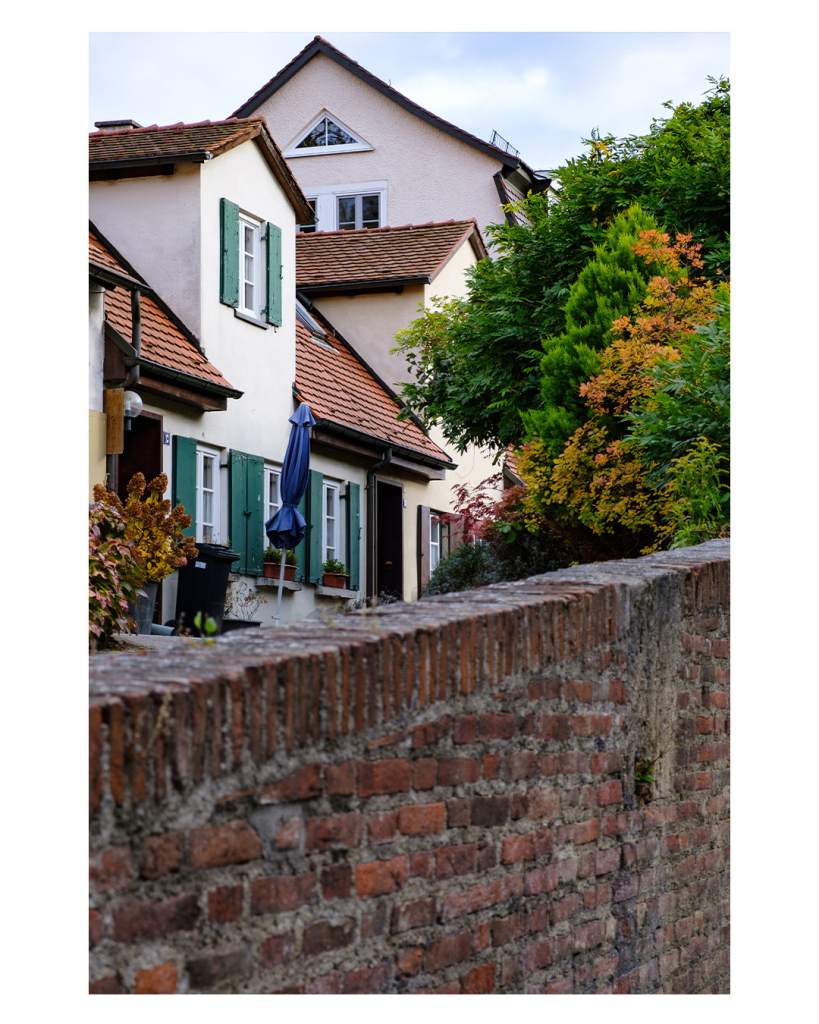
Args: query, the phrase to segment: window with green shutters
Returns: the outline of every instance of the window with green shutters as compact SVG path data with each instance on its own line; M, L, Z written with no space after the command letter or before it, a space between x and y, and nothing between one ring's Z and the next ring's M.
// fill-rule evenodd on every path
M307 488L299 506L307 524L305 537L295 550L298 557L297 580L321 585L324 556L323 539L326 535L325 479L323 474L315 470L310 470ZM349 588L358 590L360 586L360 486L352 481L340 486L341 495L336 537L344 537L344 548L340 553L349 573Z
M232 571L249 575L259 575L263 574L264 461L262 457L231 449L228 466L230 495L229 499L230 541L232 549L239 554L239 561L233 565Z
M263 221L243 212L237 204L223 197L220 202L220 240L221 256L220 279L220 302L234 308L241 316L265 321L274 326L282 326L282 252L281 229L271 222Z

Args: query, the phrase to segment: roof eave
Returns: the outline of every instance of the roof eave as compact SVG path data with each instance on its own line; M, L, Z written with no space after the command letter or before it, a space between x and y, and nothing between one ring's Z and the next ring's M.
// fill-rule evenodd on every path
M392 440L352 428L333 420L321 418L316 420L316 427L365 443L391 448L394 453L411 461L438 469L452 469L457 468L457 464L449 460L440 459L433 456L396 443Z
M434 276L426 275L403 278L386 278L382 279L341 282L330 281L324 282L304 283L297 280L297 290L309 295L344 293L350 291L360 292L389 290L410 285L420 285L431 284Z

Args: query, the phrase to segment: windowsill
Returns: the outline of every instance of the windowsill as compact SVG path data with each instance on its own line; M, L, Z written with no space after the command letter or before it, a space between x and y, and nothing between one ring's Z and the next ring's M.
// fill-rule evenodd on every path
M258 577L255 582L256 588L266 588L277 589L280 584L280 580L267 577ZM303 589L303 583L285 580L281 582L282 589L297 592Z
M361 593L357 590L352 590L344 588L326 587L322 585L315 585L315 592L316 596L344 599L357 599Z
M241 312L234 308L234 316L237 318L262 329L267 330L271 325L247 314Z

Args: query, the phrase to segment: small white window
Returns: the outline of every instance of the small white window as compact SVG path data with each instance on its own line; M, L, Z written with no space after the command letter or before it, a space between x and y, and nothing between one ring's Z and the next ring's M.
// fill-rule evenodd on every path
M195 538L197 542L208 543L220 543L220 530L219 526L221 510L219 452L197 447L196 520Z
M281 469L265 465L264 472L264 499L263 532L265 523L281 509L280 484ZM269 540L264 533L264 546L268 546Z
M324 480L323 485L322 547L322 562L332 558L343 562L343 555L341 545L340 498L341 483Z
M262 227L261 222L254 220L243 214L239 215L239 312L260 319L262 303Z
M339 230L351 230L365 228L376 228L380 226L380 197L378 193L366 195L340 196L337 201L337 226Z
M354 152L369 151L374 148L354 131L325 109L321 114L302 131L285 151L284 156L288 158L333 154L344 152Z
M439 563L441 555L441 521L439 516L434 513L430 515L430 573L434 570Z

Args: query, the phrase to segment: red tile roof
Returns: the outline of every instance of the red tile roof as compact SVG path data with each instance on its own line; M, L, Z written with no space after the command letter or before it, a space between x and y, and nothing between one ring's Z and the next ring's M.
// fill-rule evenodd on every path
M313 223L313 212L269 131L264 118L259 116L241 119L233 118L215 122L207 121L191 124L179 123L172 125L135 128L89 133L89 161L91 166L122 162L147 163L167 158L168 162L201 155L200 159L216 157L243 143L253 139L258 140L263 154L297 212L298 223Z
M450 221L441 223L327 232L301 233L296 235L297 288L307 290L324 285L423 279L432 281L464 242L470 240L479 259L487 254L476 221Z
M333 424L446 463L453 461L411 420L398 422L400 408L395 397L378 382L346 345L328 332L326 342L317 342L304 325L296 321L296 384L300 397L308 403L316 421L326 420Z
M162 301L150 295L143 295L140 300L142 325L141 346L142 357L170 369L177 370L208 383L231 389L232 385L204 355L196 345L162 308ZM124 286L106 290L105 303L106 318L126 341L131 342L131 301L129 292ZM92 228L89 232L89 262L145 284L133 271L111 253L106 244Z

